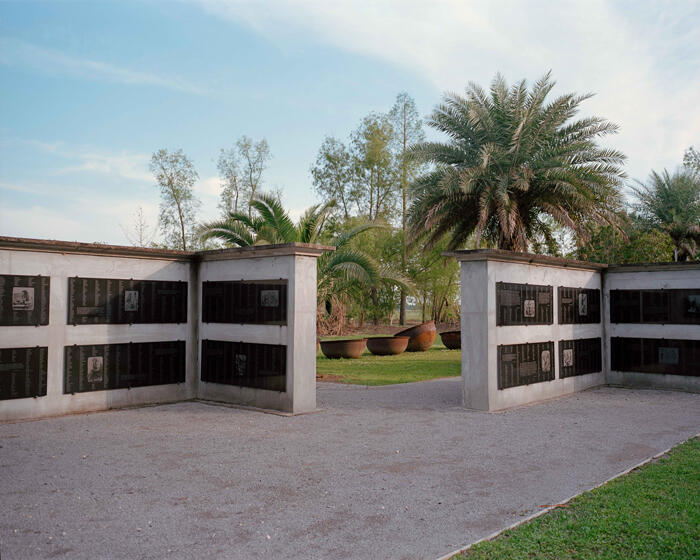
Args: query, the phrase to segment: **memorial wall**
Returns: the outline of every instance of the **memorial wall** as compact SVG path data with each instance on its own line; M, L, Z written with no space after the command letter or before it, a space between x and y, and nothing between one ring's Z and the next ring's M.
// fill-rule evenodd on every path
M697 391L700 387L700 263L671 263L659 265L614 266L496 250L446 252L461 261L462 281L462 364L465 406L478 409L497 410L550 398L606 383L634 386L661 387Z
M700 263L670 263L663 265L641 266L625 265L610 267L605 275L605 293L609 303L606 317L606 331L610 340L608 382L617 385L654 387L700 391Z
M563 395L605 383L601 270L604 265L493 250L447 252L461 262L461 303L463 392L465 406L482 410L499 410Z
M199 253L0 237L0 420L29 418L125 406L201 398L297 413L315 409L315 258L330 248L300 244L204 252ZM298 275L307 283L302 288L294 279Z

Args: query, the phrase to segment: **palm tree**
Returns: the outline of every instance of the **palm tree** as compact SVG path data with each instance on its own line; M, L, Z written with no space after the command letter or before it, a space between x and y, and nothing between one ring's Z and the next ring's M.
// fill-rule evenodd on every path
M596 138L616 132L617 126L598 117L570 121L588 95L566 94L546 103L546 98L555 84L548 73L528 91L525 80L509 88L501 75L496 75L488 94L477 85L471 83L464 96L449 93L432 114L427 124L450 137L447 142L423 142L412 147L412 156L434 165L434 169L413 183L414 202L408 214L412 239L425 238L427 248L449 235L448 250L462 247L474 233L477 248L483 242L501 249L527 251L533 241L553 242L553 228L563 226L587 239L587 225L593 223L614 223L613 207L619 204L619 188L624 177L621 167L625 156L617 150L600 148Z
M634 206L639 213L642 219L652 225L668 232L674 243L674 257L676 261L689 260L697 254L700 243L700 175L687 167L677 171L672 175L665 169L662 174L652 171L647 186L638 181L638 187L631 187L638 201Z
M395 274L379 265L368 254L349 245L352 240L365 231L386 226L376 223L362 224L334 235L330 234L327 227L329 217L336 204L335 200L310 207L295 224L278 199L268 194L258 194L249 204L256 214L248 217L247 213L231 212L227 218L203 224L200 228L200 237L203 242L212 239L223 241L226 246L239 247L266 244L301 242L306 243L324 243L334 247L335 251L325 253L319 257L317 274L319 303L329 305L333 294L338 294L350 284L357 283L367 286L376 286L380 281L393 283L402 287L409 287L409 283L399 274Z
M261 193L250 201L250 207L257 213L250 216L246 213L230 212L226 218L203 224L200 228L200 237L203 242L212 239L218 239L228 246L239 247L261 244L270 244L300 242L307 243L318 243L330 214L337 204L334 199L322 205L314 205L308 209L295 225L279 200L272 195Z

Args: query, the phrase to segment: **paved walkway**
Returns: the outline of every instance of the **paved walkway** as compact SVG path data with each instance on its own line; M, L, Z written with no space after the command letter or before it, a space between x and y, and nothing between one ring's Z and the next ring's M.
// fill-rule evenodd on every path
M0 535L2 560L33 558L137 558L432 559L491 533L548 504L557 503L700 431L700 395L672 392L603 388L495 415L460 409L460 379L450 379L371 389L330 384L319 385L321 413L291 418L257 413L193 402L0 425Z

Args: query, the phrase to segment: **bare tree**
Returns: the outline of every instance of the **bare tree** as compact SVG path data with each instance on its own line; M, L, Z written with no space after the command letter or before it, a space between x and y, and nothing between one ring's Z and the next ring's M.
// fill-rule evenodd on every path
M232 148L228 150L221 149L218 160L217 165L221 182L220 200L218 206L225 218L232 212L238 212L239 206L241 202L241 191L242 187L240 177L239 157L236 149Z
M246 203L248 207L248 214L251 215L250 201L254 198L262 183L262 175L271 157L269 146L265 139L256 142L252 139L244 135L236 143L242 166L241 181L241 186L247 198Z
M159 220L160 229L164 235L166 244L170 247L184 250L188 250L188 242L196 245L196 236L194 231L196 222L196 213L201 203L194 195L193 186L199 177L192 163L181 150L170 153L164 148L153 153L150 164L150 168L161 191L161 198Z
M156 234L156 228L149 225L144 215L143 207L139 206L137 211L135 212L132 226L128 229L120 225L121 228L125 236L133 246L142 247L148 247L152 244Z

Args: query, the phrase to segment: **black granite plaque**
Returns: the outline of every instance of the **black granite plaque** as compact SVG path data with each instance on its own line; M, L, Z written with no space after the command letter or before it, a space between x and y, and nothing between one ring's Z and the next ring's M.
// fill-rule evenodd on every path
M64 394L177 383L185 382L186 368L185 341L164 341L158 342L73 346L65 346Z
M498 281L496 288L497 326L553 324L553 286L507 283Z
M667 339L611 337L611 369L615 371L666 374L689 376L700 376L700 340Z
M47 371L48 347L35 347L11 348L0 349L0 400L45 396L47 392Z
M586 339L564 340L559 341L559 377L563 378L599 372L602 371L602 353L601 338L588 338Z
M202 321L206 323L226 323L283 325L287 323L287 280L271 280L269 281L226 281L204 282L202 288L203 299L202 306Z
M553 380L555 377L554 342L545 342L508 345L498 345L498 389L502 389Z
M213 340L202 340L201 369L201 380L206 382L240 386L282 392L286 392L286 355L287 347L283 345L275 345Z
M49 306L50 278L43 276L0 275L0 326L30 326L49 325Z
M600 289L575 288L569 287L558 287L559 313L559 324L577 324L600 323L601 317Z
M187 323L187 282L88 278L69 278L68 323L74 325L97 324L176 323Z
M662 324L700 324L700 288L694 289L635 290L610 290L610 314L612 323L639 323Z

